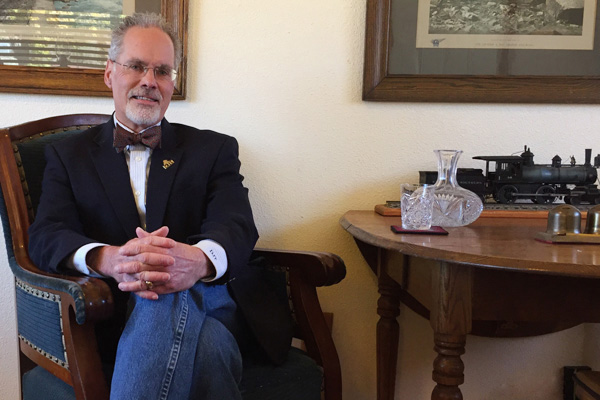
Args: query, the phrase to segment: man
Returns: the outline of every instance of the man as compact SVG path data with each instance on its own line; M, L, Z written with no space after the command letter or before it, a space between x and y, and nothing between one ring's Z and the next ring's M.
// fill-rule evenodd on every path
M285 320L285 310L277 305L255 269L248 266L248 260L258 237L239 166L237 142L232 137L167 122L164 117L174 89L175 69L179 56L177 39L158 15L136 14L126 18L113 33L104 79L114 96L115 113L108 122L47 148L43 191L36 217L30 229L30 255L39 268L60 273L77 271L116 282L121 293L134 293L129 299L130 314L119 341L111 387L111 399L241 399L238 388L242 367L238 343L247 323L270 360L283 362L290 340L290 332ZM240 320L240 309L246 320Z

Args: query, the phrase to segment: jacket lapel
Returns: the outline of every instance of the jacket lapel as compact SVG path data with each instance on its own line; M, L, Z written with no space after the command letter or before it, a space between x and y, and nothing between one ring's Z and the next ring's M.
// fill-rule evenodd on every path
M135 229L140 223L131 187L128 169L124 153L117 153L112 145L114 122L112 118L102 126L95 139L97 147L91 149L90 154L112 208L120 221L122 226L128 238L135 234Z
M165 214L172 187L177 171L180 167L180 163L183 152L183 148L179 146L180 138L176 135L173 127L164 118L161 125L162 130L161 147L153 150L151 158L150 168L147 185L146 206L146 216L147 230L151 232L161 227L164 223Z

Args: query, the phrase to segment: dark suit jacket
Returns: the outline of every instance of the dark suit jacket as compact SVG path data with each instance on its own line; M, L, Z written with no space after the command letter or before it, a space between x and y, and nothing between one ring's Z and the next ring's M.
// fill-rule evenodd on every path
M278 331L278 315L284 317L280 310L256 310L256 306L264 307L270 303L268 289L265 298L257 299L256 292L265 292L261 281L247 264L258 236L254 223L246 189L242 184L243 177L239 173L238 145L234 138L211 131L199 130L181 124L171 124L163 118L161 146L153 151L147 185L146 209L148 232L165 225L169 227L169 238L192 245L203 239L212 239L224 247L228 258L228 271L218 283L232 282L230 289L249 325L271 360L282 362L288 350L290 337L283 337ZM41 269L53 272L64 272L64 261L76 250L87 243L98 242L119 246L135 237L135 229L140 223L131 187L129 174L124 154L116 152L112 145L114 121L112 117L108 122L46 147L47 166L45 171L41 197L35 220L30 229L30 256Z

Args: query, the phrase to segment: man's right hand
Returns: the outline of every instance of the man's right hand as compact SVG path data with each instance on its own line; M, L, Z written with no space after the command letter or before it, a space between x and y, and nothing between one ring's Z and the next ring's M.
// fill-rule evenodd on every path
M163 270L167 267L174 264L175 260L168 253L169 249L175 246L175 241L166 237L168 233L168 227L163 227L149 235L132 239L122 246L103 246L92 249L87 255L86 263L96 272L104 276L111 277L118 282L138 282L131 288L131 284L126 286L137 295L143 298L154 300L158 299L158 294L150 290L144 282L149 281L156 285L161 285L169 281L171 275Z

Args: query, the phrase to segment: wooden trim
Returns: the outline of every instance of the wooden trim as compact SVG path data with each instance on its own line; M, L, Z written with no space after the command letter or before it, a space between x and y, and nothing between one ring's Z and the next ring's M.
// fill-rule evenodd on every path
M5 129L9 135L11 142L25 139L48 131L69 130L73 127L80 126L92 126L104 123L112 116L108 114L91 114L83 113L81 114L70 114L50 117L13 126Z
M484 208L479 218L517 218L540 219L546 219L548 215L548 210L485 210ZM388 207L384 204L379 204L374 207L375 212L383 216L397 217L401 216L401 212L400 208L394 208Z

